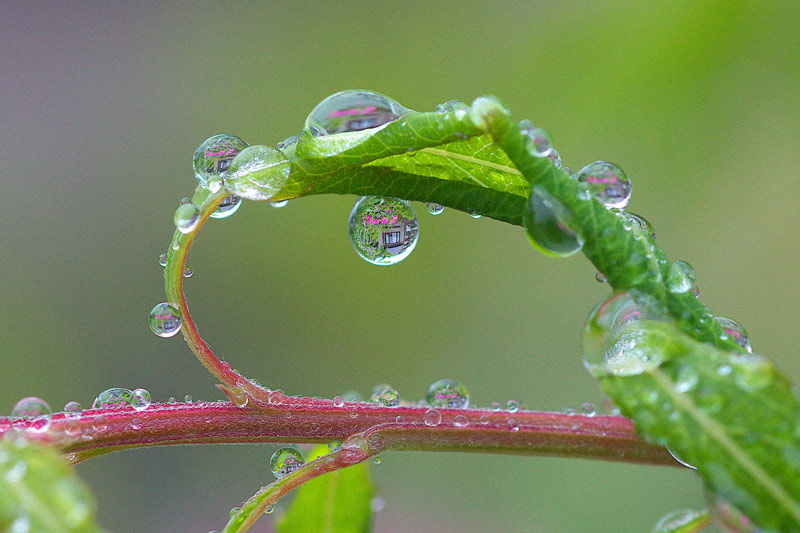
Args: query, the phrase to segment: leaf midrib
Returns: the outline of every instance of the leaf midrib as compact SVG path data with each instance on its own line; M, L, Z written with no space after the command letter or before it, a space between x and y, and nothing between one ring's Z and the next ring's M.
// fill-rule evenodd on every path
M520 171L514 167L497 163L474 157L469 155L452 152L438 148L425 148L418 151L441 156L448 158L459 159L468 162L496 169L500 171L517 175L524 178L524 177Z

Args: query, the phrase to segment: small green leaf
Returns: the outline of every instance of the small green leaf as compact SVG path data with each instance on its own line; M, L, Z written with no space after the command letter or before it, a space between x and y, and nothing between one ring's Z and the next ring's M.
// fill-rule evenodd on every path
M723 351L707 343L699 342L682 333L672 324L652 322L637 322L624 327L618 334L621 349L647 354L650 361L661 361L654 365L642 365L642 373L626 376L607 374L600 376L602 387L626 415L635 421L638 432L650 441L667 446L681 460L696 467L710 492L739 510L761 527L768 530L795 531L800 529L800 406L787 380L762 356Z
M363 533L370 530L371 516L370 504L373 494L368 465L363 462L344 469L331 472L307 482L298 489L294 500L287 513L277 524L277 533L304 533L309 531L324 533ZM310 461L328 453L327 446L321 446L315 448L307 459Z
M94 519L95 503L92 495L86 484L76 476L62 458L52 450L34 444L21 437L0 439L0 531L62 532L92 532L99 531Z

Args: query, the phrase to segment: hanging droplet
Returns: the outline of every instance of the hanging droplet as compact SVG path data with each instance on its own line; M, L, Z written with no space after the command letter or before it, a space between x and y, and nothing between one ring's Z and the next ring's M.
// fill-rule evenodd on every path
M161 267L165 267L167 263L167 254L165 253L159 256L158 262Z
M183 277L186 278L192 277L193 273L193 269L189 266L185 266L184 269L183 273Z
M423 416L423 420L425 425L433 427L437 426L441 423L442 419L442 415L438 410L434 409L428 409Z
M465 409L469 406L469 393L466 387L461 383L451 379L442 379L433 383L429 388L427 395L427 401L430 406L438 408Z
M535 186L527 203L524 218L528 237L534 248L551 257L565 257L575 254L582 248L583 240L570 226L570 212L541 186Z
M431 202L428 202L426 205L427 211L432 215L437 215L441 214L444 210L443 206L439 204Z
M275 509L274 505L269 505L265 508L264 513L265 514L269 514L273 513L274 509Z
M132 395L132 390L125 388L110 388L98 394L93 403L92 408L107 408L112 409L121 408L127 406L131 403Z
M657 361L645 360L648 355L629 346L625 349L625 344L620 342L619 332L627 325L638 321L647 320L670 322L669 314L659 302L652 297L639 291L632 291L614 293L606 300L596 306L590 313L583 326L581 344L585 364L590 371L595 370L623 375L642 372L649 363L657 364Z
M291 172L291 164L284 153L268 146L256 145L242 150L230 164L224 181L228 192L239 197L257 201L270 199L286 184Z
M281 200L283 201L270 202L270 206L274 208L279 209L284 207L288 204L289 200Z
M386 388L375 394L371 397L371 401L379 403L386 407L398 407L400 402L400 398L399 394L395 389L391 388Z
M595 278L597 282L603 283L607 282L607 279L605 275L601 272L597 272L595 275Z
M160 303L155 306L150 313L149 324L152 331L157 335L161 337L170 337L178 333L181 328L181 318L178 309L174 306L168 303Z
M233 507L229 512L229 516L232 518L236 516L240 513L241 513L242 509L238 507Z
M553 149L552 144L546 131L541 128L535 127L531 121L524 120L519 123L519 127L522 133L526 138L526 145L528 152L537 157L547 157L552 153Z
M229 195L224 198L215 211L210 214L210 217L218 219L223 219L231 216L238 211L241 206L242 202L240 197L233 195Z
M687 292L694 286L695 278L695 272L693 267L687 262L680 260L676 260L670 265L666 280L666 286L670 292L679 294Z
M594 196L607 207L622 209L627 206L630 199L632 190L631 181L623 170L613 163L602 161L596 161L582 168L575 176L578 181L587 185Z
M641 216L633 213L622 211L621 214L631 227L643 233L648 236L650 240L655 241L656 235L655 231L652 225L648 220Z
M418 240L419 232L417 216L413 208L408 202L394 198L368 196L357 201L350 215L349 222L350 240L357 254L368 262L377 265L393 265L405 259L413 250Z
M140 388L136 388L138 389L133 390L131 394L130 404L135 410L140 411L145 409L151 405L151 396L148 390Z
M305 128L317 127L325 134L332 134L357 131L378 127L393 121L402 116L413 112L392 99L378 93L362 90L347 90L332 95L326 98L315 107L308 116L305 123Z
M80 413L83 409L80 403L76 401L70 401L63 407L63 412L73 414Z
M303 455L300 451L293 447L282 447L275 451L270 460L270 468L275 477L279 479L303 466L305 462Z
M472 218L477 219L481 219L482 215L478 213L477 209L473 208L469 208L468 207L467 212Z
M176 228L183 234L189 233L197 227L200 219L200 209L195 205L191 203L182 205L176 210L173 218Z
M37 397L25 397L18 401L14 406L11 413L11 417L34 418L51 414L52 412L49 404L42 399Z
M749 353L752 353L752 351L747 331L738 323L731 319L720 317L715 317L714 319L732 339Z
M227 134L219 134L208 138L197 148L193 157L193 165L196 179L204 185L213 178L221 176L228 170L231 162L239 152L248 147L247 143L238 137Z
M702 520L705 515L689 509L681 509L669 513L663 516L657 523L651 533L669 533L683 530L682 528L691 524L695 521ZM691 531L689 528L687 531Z

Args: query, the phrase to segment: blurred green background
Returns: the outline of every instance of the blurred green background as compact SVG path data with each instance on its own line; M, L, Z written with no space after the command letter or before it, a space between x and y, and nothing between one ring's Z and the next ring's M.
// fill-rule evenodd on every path
M755 349L771 356L792 378L800 377L797 340L800 197L800 8L797 2L590 2L428 3L73 3L5 4L0 25L0 137L2 141L0 239L0 410L8 413L20 396L39 395L57 409L71 399L89 406L97 392L112 386L146 387L158 402L171 396L215 400L222 397L180 338L159 339L147 327L148 311L165 297L158 259L173 233L172 211L196 186L189 161L197 144L212 134L230 131L252 144L276 142L299 131L308 111L330 93L353 87L377 90L416 110L431 110L441 101L499 95L518 118L529 118L549 131L567 166L575 170L599 158L619 163L635 181L631 211L647 216L669 256L693 263L703 299L718 314L739 320L749 331ZM231 219L208 222L189 258L196 275L186 283L189 302L201 330L214 349L246 374L287 393L328 396L389 381L405 399L418 400L434 380L449 376L466 382L477 405L517 398L529 408L557 410L602 398L579 360L579 330L586 314L608 291L581 256L556 261L535 253L519 228L450 211L434 219L417 203L422 237L412 255L396 267L375 267L356 257L345 228L354 197L314 197L291 202L281 210L248 201ZM701 485L690 471L577 460L395 452L372 470L386 507L376 515L376 531L648 531L664 513L681 507L702 507ZM230 509L272 478L267 465L274 446L206 446L136 450L95 459L77 468L98 495L101 522L111 531L204 531L221 528ZM273 517L263 519L255 531L271 531Z

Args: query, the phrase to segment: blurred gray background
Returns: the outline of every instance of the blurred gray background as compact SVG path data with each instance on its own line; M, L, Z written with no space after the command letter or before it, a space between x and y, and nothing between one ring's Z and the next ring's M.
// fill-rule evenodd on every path
M769 355L795 380L800 374L797 340L800 197L800 8L796 2L446 2L403 3L4 3L0 26L0 184L0 410L7 412L24 395L40 395L56 409L71 399L88 406L99 391L112 386L146 387L158 402L172 396L214 400L222 397L180 337L159 339L148 330L147 314L165 296L158 259L173 233L173 210L195 187L190 160L196 145L212 134L229 131L254 144L276 142L299 131L307 113L328 94L353 87L382 91L414 110L431 110L441 101L499 95L518 118L529 118L549 131L567 166L575 170L598 158L617 162L634 179L632 210L650 219L667 254L693 263L703 300L718 314L736 319L749 330L755 350ZM388 381L407 399L418 400L434 380L449 376L466 382L477 405L517 398L529 408L556 410L602 399L597 386L580 364L579 333L584 316L608 291L582 256L557 261L535 253L519 228L450 211L434 219L417 203L421 236L416 250L400 265L380 268L359 259L349 244L345 225L355 197L302 198L279 210L249 201L231 219L208 222L189 257L196 274L186 283L190 305L201 330L218 354L251 377L288 393L327 396ZM648 531L668 510L702 507L701 485L690 471L576 460L395 452L372 470L386 506L376 517L376 531ZM206 531L223 527L228 511L272 478L267 465L274 446L206 446L135 450L98 458L77 467L96 492L101 523L111 531ZM264 518L255 531L270 531L274 516Z

